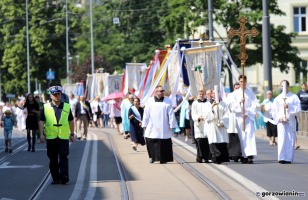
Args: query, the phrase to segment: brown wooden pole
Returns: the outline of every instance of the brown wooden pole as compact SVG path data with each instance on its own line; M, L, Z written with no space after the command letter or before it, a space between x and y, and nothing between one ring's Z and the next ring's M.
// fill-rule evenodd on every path
M245 110L245 89L246 85L245 84L247 83L243 82L243 86L242 90L243 88L242 96L244 100L242 109L242 120L243 118L242 127L242 131L245 131L245 116L244 118ZM241 67L242 71L243 81L245 81L244 77L244 73L245 63L243 62L241 62Z

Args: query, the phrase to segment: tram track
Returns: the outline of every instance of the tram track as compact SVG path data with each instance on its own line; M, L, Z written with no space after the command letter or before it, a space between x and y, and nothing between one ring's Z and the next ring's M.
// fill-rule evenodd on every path
M197 169L187 162L180 156L177 153L173 152L174 157L177 162L179 163L194 176L203 184L207 187L211 188L215 193L219 199L230 200L231 198L216 185L211 181Z
M0 165L2 164L7 160L12 157L16 154L24 149L27 145L26 140L24 139L19 139L18 141L14 143L14 147L15 147L12 153L8 153L0 158Z
M116 164L119 175L121 191L121 199L124 200L132 200L134 199L133 194L133 192L129 183L129 180L124 167L122 163L119 158L119 156L115 142L114 142L112 137L109 133L105 133L108 139L109 144L112 150L113 154ZM51 176L50 171L48 171L40 183L36 188L32 194L28 199L31 200L35 200L40 199L41 194L44 192L45 188L49 185L51 180ZM86 194L87 199L92 199L92 196L94 199L94 194ZM75 199L76 195L72 197ZM80 184L84 185L84 182ZM95 191L92 191L92 193L95 193ZM91 141L86 141L89 142Z
M249 180L237 173L228 168L226 165L219 165L211 163L205 164L206 163L201 164L189 161L192 157L195 158L197 152L193 152L192 147L187 147L187 145L181 141L173 140L174 144L174 159L178 162L192 174L203 183L211 188L217 195L221 199L234 199L234 195L247 198L262 199L256 196L256 191L265 191L265 189L257 185L253 182ZM272 197L264 197L263 199L275 200L278 198ZM185 152L186 157L185 160L182 153L180 157L178 152ZM233 189L225 186L227 185L231 186Z
M107 135L109 143L112 149L113 153L116 163L120 178L121 192L122 193L121 198L123 200L133 200L134 198L133 191L130 185L129 180L124 167L122 163L119 158L120 158L120 156L117 150L117 148L114 141L113 140L112 136L108 133L104 133Z

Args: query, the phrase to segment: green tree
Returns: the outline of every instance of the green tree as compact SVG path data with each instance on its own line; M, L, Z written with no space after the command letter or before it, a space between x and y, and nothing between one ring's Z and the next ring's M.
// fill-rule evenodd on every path
M31 89L32 93L34 90L34 81L35 77L44 87L48 84L46 78L46 72L51 67L55 72L57 81L66 76L66 42L65 7L65 2L60 2L56 4L49 3L49 1L31 0L28 4L28 11L30 55L30 65ZM26 38L26 8L24 0L4 0L0 2L0 10L2 17L0 23L0 32L3 36L3 41L1 45L2 61L1 65L4 88L4 93L24 94L27 90L27 61ZM70 38L74 36L74 31L78 29L77 17L71 18L69 23ZM74 10L74 6L69 6L70 10ZM72 42L69 46L72 47ZM75 51L71 48L72 52Z
M248 37L248 43L254 44L255 48L248 49L247 52L249 58L246 62L247 66L253 65L257 63L262 63L262 20L263 14L262 5L262 1L254 1L246 0L230 2L225 0L220 2L214 10L215 12L215 22L225 27L226 33L231 27L236 29L240 25L236 22L240 16L244 16L250 22L246 25L249 30L253 26L257 28L261 34L254 38ZM296 70L297 69L301 60L298 56L298 48L291 46L292 41L296 36L295 32L289 34L284 31L286 27L281 25L277 26L273 26L271 23L271 37L272 59L272 65L274 68L278 68L282 71L288 72L289 69L288 64L290 63L294 64ZM238 37L234 37L232 40L228 39L227 47L231 49L231 55L238 55L240 50L239 46L240 42ZM276 15L280 16L285 15L279 8L276 0L269 0L269 15ZM236 57L237 61L239 59Z

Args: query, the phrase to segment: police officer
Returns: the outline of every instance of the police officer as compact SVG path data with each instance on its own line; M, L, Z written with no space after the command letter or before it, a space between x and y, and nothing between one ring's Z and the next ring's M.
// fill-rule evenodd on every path
M41 142L47 141L47 155L50 160L49 166L51 174L53 180L52 184L65 184L69 182L68 165L69 145L69 141L74 142L74 127L73 116L70 109L70 104L61 101L62 87L60 84L55 84L49 88L51 100L53 100L49 103L46 103L41 111L39 127L40 135Z

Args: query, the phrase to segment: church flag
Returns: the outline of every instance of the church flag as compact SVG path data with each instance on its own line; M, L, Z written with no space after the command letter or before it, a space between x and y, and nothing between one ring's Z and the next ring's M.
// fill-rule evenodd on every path
M125 95L128 91L134 91L138 90L139 84L141 80L141 76L142 70L143 69L147 67L145 63L126 63L125 76L125 86L124 91Z
M108 87L109 85L108 90L109 94L116 92L120 92L121 91L122 79L122 75L110 75L108 78Z
M191 42L194 41L198 41L196 40L177 40L179 56L179 58L182 58L182 55L181 48L184 47L187 49L192 47ZM190 83L187 70L188 70L186 65L186 61L185 57L184 57L181 67L183 81L186 86L189 86L190 84Z
M193 48L182 50L184 52L186 60L188 76L190 81L190 90L193 96L196 96L199 90L205 87L207 89L213 89L215 85L220 85L220 81L222 61L223 54L221 49L221 45L217 44L219 45L214 45L202 47Z

